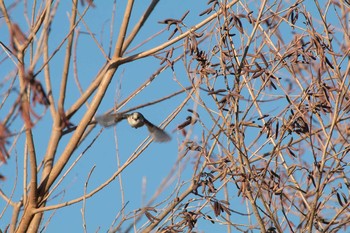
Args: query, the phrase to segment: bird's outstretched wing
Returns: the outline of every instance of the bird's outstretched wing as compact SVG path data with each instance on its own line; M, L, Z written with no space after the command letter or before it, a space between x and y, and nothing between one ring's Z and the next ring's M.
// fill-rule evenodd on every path
M115 113L113 114L107 114L99 116L98 116L95 118L98 124L102 125L104 127L110 127L116 124L122 120L126 119L129 116L126 114L121 114Z
M145 124L147 127L154 141L159 142L167 142L171 140L171 138L169 134L160 128L154 125L150 122L147 120L145 120Z

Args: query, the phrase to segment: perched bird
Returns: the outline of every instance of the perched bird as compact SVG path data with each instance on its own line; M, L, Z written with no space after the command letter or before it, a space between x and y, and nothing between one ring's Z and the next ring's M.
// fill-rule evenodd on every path
M120 113L101 115L103 116L97 116L96 119L97 123L98 123L104 127L108 127L112 126L125 119L127 119L128 122L130 126L134 128L138 128L143 126L145 125L150 133L154 141L159 142L166 142L171 140L171 138L168 133L153 124L146 119L141 113L137 112L132 112L134 113L126 114L118 114Z

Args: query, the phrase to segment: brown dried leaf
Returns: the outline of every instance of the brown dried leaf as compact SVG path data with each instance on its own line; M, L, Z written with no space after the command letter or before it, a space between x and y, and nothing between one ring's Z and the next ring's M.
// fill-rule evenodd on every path
M211 7L203 11L198 15L201 16L202 16L206 14L210 14L212 12L213 8Z
M295 158L297 157L295 154L291 149L287 148L287 153L291 156Z
M266 69L269 65L267 61L262 53L259 53L259 55L263 61L266 67L265 67Z
M205 215L207 219L210 219L208 220L212 222L211 223L215 224L215 222L212 218L211 216L207 215Z
M10 133L6 126L2 123L0 123L0 160L4 163L6 163L7 158L9 158L9 154L7 150L5 145L8 144L7 138L9 137Z
M312 182L315 188L316 188L316 183L314 178L312 174L310 173L308 176L308 177Z
M327 57L325 56L326 65L327 63L331 69L334 70L334 67Z
M231 213L230 209L223 205L220 205L221 209L221 212L225 212L229 215L231 215Z
M278 137L279 131L279 121L277 120L276 124L276 128L275 133L276 131L275 135L275 139L279 138Z
M250 78L255 79L261 76L265 71L264 70L260 70L259 72L254 73L254 75Z
M31 110L31 108L28 101L24 101L26 102L22 102L19 109L22 118L25 123L27 129L31 129L34 125L31 120L29 112L33 112Z
M214 200L214 204L213 208L215 216L218 217L221 213L221 206L219 202L215 201Z
M186 126L190 125L192 121L192 117L190 116L188 116L184 122L177 126L177 130L181 130L185 128Z
M10 32L11 39L10 40L10 44L14 51L17 51L18 49L16 45L17 43L21 45L25 44L27 40L27 38L18 25L19 24L14 23L11 25Z
M344 205L342 201L339 193L337 192L336 194L338 202L343 208L344 206Z
M279 179L280 179L280 176L272 170L270 170L271 174Z
M302 193L307 194L307 192L303 190L302 189L297 187L293 185L288 185L289 187L302 192Z
M94 9L96 7L93 2L93 0L82 0L80 1L82 6L86 5L85 4L85 2L87 2L89 6L93 7Z
M238 31L242 34L244 33L244 32L243 28L242 23L238 17L234 15L232 15L233 19L233 22Z
M145 215L149 220L150 222L154 223L156 219L158 221L160 220L154 216L147 211L146 210Z
M346 197L345 193L341 192L341 194L343 198L345 203L348 203L347 197Z

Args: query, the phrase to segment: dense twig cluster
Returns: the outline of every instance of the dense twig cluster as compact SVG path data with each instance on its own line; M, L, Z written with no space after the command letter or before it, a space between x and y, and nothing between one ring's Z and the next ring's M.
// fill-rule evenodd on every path
M166 41L155 48L140 47L143 52L127 56L127 51L159 1L153 0L132 29L129 25L135 3L131 0L126 4L123 20L120 24L114 49L102 54L112 54L73 104L68 105L66 100L70 97L67 83L76 27L84 22L85 12L99 7L98 2L88 1L83 13L78 12L78 1L74 0L72 6L69 30L62 42L66 48L60 88L54 97L49 63L56 53L49 54L48 45L51 24L55 18L55 7L49 3L37 13L36 22L25 34L2 0L0 7L6 23L10 39L5 51L7 60L12 59L15 71L9 75L13 81L6 90L2 89L3 103L13 101L0 125L0 161L5 164L11 152L7 145L12 141L12 149L21 146L10 131L25 135L25 164L29 164L29 170L23 173L24 184L22 198L17 200L1 190L1 196L13 209L12 222L7 223L11 232L38 231L45 211L67 208L76 203L83 202L106 187L143 153L152 141L144 141L108 179L93 190L75 199L50 205L52 194L66 176L98 139L98 134L68 169L67 164L85 139L91 137L95 125L94 116L116 71L124 64L143 58L159 59L162 67L118 104L114 108L120 115L176 97L183 97L166 120L166 125L183 113L175 123L179 136L179 160L146 206L126 214L126 203L110 228L111 232L138 230L144 232L195 232L205 226L226 226L228 231L254 232L335 232L349 227L349 145L350 131L348 114L350 110L349 83L349 3L329 1L325 9L316 1L306 3L299 0L289 4L283 1L265 1L247 4L242 1L208 1L198 16L186 10L179 19L169 18L158 21L166 28L159 33L168 33ZM174 80L182 90L126 110L124 106L151 83L168 68L172 70ZM44 146L34 140L33 130L41 121L42 117L36 114L40 106L51 111L52 127L49 143ZM160 195L172 180L180 180L165 199ZM191 177L175 176L185 165L190 166ZM44 156L38 156L35 151L39 146L47 148ZM82 114L75 127L70 121L78 112ZM202 20L195 25L189 25L188 21L192 16ZM14 82L20 87L13 99L7 97L8 93L15 93ZM14 123L18 114L24 127L24 131ZM177 77L180 68L187 76L187 80ZM192 104L194 109L184 110L187 104ZM61 140L64 135L71 135L67 141ZM94 39L94 32L88 34Z

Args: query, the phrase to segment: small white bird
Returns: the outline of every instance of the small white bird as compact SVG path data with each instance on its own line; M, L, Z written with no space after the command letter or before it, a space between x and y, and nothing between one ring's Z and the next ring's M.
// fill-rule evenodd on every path
M130 114L117 114L119 113L112 114L108 114L96 117L96 121L101 125L104 127L108 127L112 126L125 119L127 119L128 122L130 126L134 128L138 128L144 126L145 124L154 141L159 142L166 142L171 140L171 138L168 133L153 124L146 119L141 113L137 112L134 112Z

